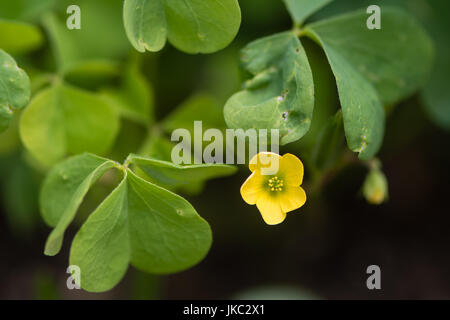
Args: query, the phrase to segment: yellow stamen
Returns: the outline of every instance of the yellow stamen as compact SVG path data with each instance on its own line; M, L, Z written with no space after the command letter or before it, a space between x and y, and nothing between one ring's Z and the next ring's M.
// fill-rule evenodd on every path
M268 185L271 191L275 191L279 192L283 190L283 184L284 186L283 180L279 179L276 175L268 180Z

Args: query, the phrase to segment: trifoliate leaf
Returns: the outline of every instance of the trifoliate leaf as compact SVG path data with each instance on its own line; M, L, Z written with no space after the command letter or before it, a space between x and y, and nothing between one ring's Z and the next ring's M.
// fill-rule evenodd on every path
M76 235L72 244L70 256L70 264L80 267L82 288L88 291L97 292L109 290L119 282L127 270L129 263L143 271L160 274L177 272L193 266L205 257L211 245L212 237L209 225L184 198L139 177L126 166L132 164L135 156L130 155L125 165L121 166L112 161L89 154L82 154L68 159L54 167L50 172L44 183L41 195L41 210L46 221L51 225L57 225L47 240L46 254L54 256L60 249L63 235L65 230L73 218L84 196L93 183L110 168L115 167L123 171L124 177L122 181L88 218ZM170 170L166 170L166 176L170 175Z

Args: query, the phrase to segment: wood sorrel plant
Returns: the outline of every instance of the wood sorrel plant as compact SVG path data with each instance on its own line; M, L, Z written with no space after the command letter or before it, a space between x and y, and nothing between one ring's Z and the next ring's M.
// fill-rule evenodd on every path
M123 30L132 46L139 52L160 51L168 41L176 48L187 53L211 53L226 47L237 35L242 15L237 0L170 1L166 0L82 0L69 2L80 5L82 12L97 12L103 18L95 21L89 13L84 16L81 30L69 31L58 17L58 4L52 0L23 2L27 10L14 18L0 20L0 130L6 129L16 113L28 104L21 116L18 131L28 155L48 172L40 193L40 209L45 222L53 228L45 245L45 255L55 255L60 251L64 235L90 188L108 171L116 170L121 178L113 190L89 216L72 241L69 262L80 267L82 289L95 292L110 290L121 280L130 264L141 270L152 273L171 273L189 268L204 258L211 245L211 232L208 224L185 199L173 192L199 191L207 180L234 174L235 167L218 164L179 166L169 162L172 145L167 137L173 130L192 126L195 120L203 120L204 127L225 129L225 124L232 129L279 129L282 146L300 140L309 131L314 118L315 97L322 93L314 87L318 75L313 73L311 52L305 50L305 38L312 40L323 50L334 75L340 101L340 110L320 128L313 151L301 156L306 159L305 171L320 175L327 169L339 167L343 148L340 139L344 132L349 149L370 165L382 144L385 122L384 106L396 104L421 88L431 68L433 47L428 35L414 19L402 10L382 6L382 30L370 30L366 27L367 13L363 10L306 24L306 20L332 0L284 0L293 21L293 29L253 41L242 50L242 66L251 76L240 91L231 96L225 104L223 116L219 109L212 109L209 98L201 95L190 99L174 112L158 122L154 114L153 91L141 71L140 58L122 59L130 47L120 35ZM139 149L141 155L130 154L122 165L106 155L121 137L124 120L144 126L150 135ZM50 44L52 56L39 70L34 66L22 67L30 74L31 82L10 55L18 56L19 65L27 64L27 55L43 46L46 38ZM264 216L274 224L284 220L286 213L303 205L302 178L291 185L300 200L295 203L284 202L284 209L275 215L264 205ZM371 174L363 189L377 203L384 202L380 195L387 196L387 182ZM267 182L270 191L284 191L278 176ZM119 6L121 15L109 14L109 9ZM249 194L245 194L248 203L258 203ZM89 36L92 30L101 31L96 37ZM376 167L378 177L382 177L381 166ZM6 2L0 0L0 9Z

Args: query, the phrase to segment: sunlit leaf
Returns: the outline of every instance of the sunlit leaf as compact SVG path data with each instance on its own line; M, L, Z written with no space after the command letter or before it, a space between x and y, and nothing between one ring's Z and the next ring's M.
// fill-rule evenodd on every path
M111 147L119 128L119 120L117 112L99 96L93 93L76 88L63 83L56 83L51 87L46 89L35 96L28 108L24 112L21 119L20 130L21 138L27 148L35 158L44 164L51 164L59 160L68 154L75 154L83 152L94 152L101 154L105 152Z

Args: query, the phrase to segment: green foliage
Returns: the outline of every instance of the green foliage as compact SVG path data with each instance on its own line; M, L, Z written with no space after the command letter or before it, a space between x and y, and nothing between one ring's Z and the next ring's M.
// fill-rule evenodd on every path
M211 53L224 48L233 40L237 33L241 22L241 15L238 0L183 0L125 0L123 18L126 31L129 39L133 46L140 52L161 50L164 46L167 39L177 48L188 53Z
M56 255L61 248L64 233L74 218L77 210L90 187L108 170L115 166L115 162L89 154L83 154L71 158L53 167L45 180L41 190L40 200L41 214L47 224L55 228L50 235L47 241L45 251L46 255Z
M223 119L222 111L216 100L210 95L200 93L190 97L180 105L171 113L165 117L161 123L163 129L168 133L179 128L188 129L193 137L194 131L194 121L201 119L203 130L211 128L225 129L226 125Z
M33 22L39 19L41 14L54 7L55 3L61 0L41 0L37 1L33 0L16 0L12 1L8 0L0 0L0 18L24 21Z
M382 143L384 130L384 119L383 104L393 104L413 93L423 84L431 67L432 55L432 45L430 40L414 19L400 10L388 8L383 9L383 28L375 31L363 27L368 15L362 11L315 23L306 27L305 33L316 41L324 48L335 76L340 97L344 120L344 126L349 147L353 152L359 152L362 159L368 159L375 155ZM398 61L391 58L396 55L402 57ZM411 65L418 66L411 69ZM348 35L342 38L342 34Z
M283 0L296 25L300 26L308 17L329 3L334 0Z
M370 30L366 27L367 13L360 11L306 25L302 30L298 29L299 24L327 1L312 2L308 1L286 1L287 6L293 17L296 24L294 31L267 37L251 43L242 53L244 66L254 77L245 83L246 90L239 92L231 97L226 104L224 113L228 126L235 128L280 128L281 145L300 139L309 130L313 106L313 84L307 56L302 54L302 49L296 36L308 36L322 47L326 54L335 77L340 99L347 143L351 151L358 152L361 159L369 159L377 153L381 146L384 134L385 120L383 105L396 103L412 94L423 86L430 70L433 57L433 48L430 38L411 16L398 9L383 8L383 26L381 30ZM293 52L300 53L301 60L292 61ZM289 94L293 94L294 100L290 99Z
M116 136L119 126L118 114L112 106L98 96L87 91L71 86L63 82L57 81L49 88L44 90L37 94L23 114L20 125L20 133L22 140L32 155L42 163L49 165L53 164L68 154L75 154L86 151L102 154L110 148Z
M43 36L38 28L30 24L19 22L3 20L0 20L0 48L12 54L19 54L23 53L28 52L39 47L43 42Z
M199 183L215 177L227 176L233 174L237 168L226 165L214 164L208 164L185 166L177 165L170 162L153 159L150 159L136 155L131 155L130 157L131 161L144 171L147 176L157 183L165 186L169 188L178 188L182 186Z
M306 34L320 42L328 56L333 69L333 60L331 56L340 55L339 59L344 59L358 72L375 87L382 103L387 105L394 104L409 96L423 86L432 66L433 56L433 45L431 40L424 30L411 15L397 8L383 7L382 14L382 30L370 30L364 27L368 16L365 11L358 11L337 17L317 22L307 26L305 30Z
M118 0L98 0L94 1L86 0L79 0L75 1L63 1L60 6L64 12L69 4L78 4L86 14L82 14L82 24L80 30L68 30L66 26L65 15L62 20L58 15L51 13L46 13L43 18L43 23L51 42L52 47L57 63L59 73L66 73L85 64L94 61L104 63L108 63L119 60L124 57L130 47L126 39L125 31L119 22L121 18L120 11L122 1Z
M78 232L73 240L70 255L70 265L78 265L82 271L81 283L84 290L95 292L107 291L116 285L124 275L128 267L130 256L130 249L127 210L127 180L124 179L121 183L101 204L90 216Z
M45 244L45 254L52 256L60 252L65 232L77 218L84 222L72 242L69 263L81 266L81 286L88 291L99 292L111 289L122 279L130 264L143 271L158 274L177 272L193 266L204 258L211 245L211 229L188 201L173 192L199 193L210 179L228 176L236 172L236 167L216 164L181 166L170 162L173 143L169 138L174 129L184 128L194 134L194 121L201 120L203 128L279 129L282 145L301 140L302 156L311 173L313 186L322 183L314 180L343 162L343 147L345 137L349 148L366 161L378 152L383 140L385 121L384 106L398 103L422 88L432 67L433 45L421 26L402 10L382 7L382 30L366 29L367 12L359 11L305 25L310 17L327 4L333 6L345 1L319 0L283 0L293 20L293 29L253 41L242 50L241 62L249 78L241 90L230 97L223 110L216 100L238 90L238 73L232 61L237 48L209 57L204 71L203 64L192 64L188 70L194 70L207 82L174 79L185 65L200 58L183 55L169 48L163 54L139 56L131 47L139 51L160 51L167 42L186 53L211 53L226 47L237 34L242 19L238 0L18 0L12 1L0 0L0 49L0 80L0 131L9 128L0 138L0 153L11 153L20 147L18 132L26 150L22 162L2 168L3 199L10 214L7 220L26 231L34 221L28 214L34 210L37 181L30 182L38 170L49 171L40 191L39 205L44 221L53 228ZM446 31L449 19L423 19L439 48L434 74L424 93L430 115L444 127L448 127L448 44ZM378 167L369 174L363 187L363 195L375 203L387 198L387 179ZM82 9L82 30L68 30L65 23L68 4L78 4ZM192 95L172 111L164 110L172 102L179 103L194 90L205 90L205 86L215 93L207 92ZM276 4L272 2L256 10L269 19ZM432 9L446 16L448 5L433 5ZM102 188L94 201L90 201L94 184ZM29 77L5 51L15 55ZM12 114L28 105L19 119ZM111 160L125 159L123 164ZM253 20L263 20L257 14ZM84 220L84 212L91 214Z
M7 129L15 111L24 108L28 102L30 97L30 81L26 73L18 67L14 59L0 48L0 133Z
M112 87L110 88L105 88L102 92L105 99L115 106L122 117L139 122L145 125L151 123L153 120L153 92L150 85L142 74L140 73L138 65L135 63L130 63L126 70L119 88Z
M306 54L296 34L292 32L286 32L258 40L248 45L242 52L242 61L246 69L254 76L245 83L245 89L233 95L227 102L224 108L225 119L229 127L247 129L253 128L258 129L280 129L281 145L300 139L308 130L310 126L314 104L314 90L312 74Z
M211 233L208 223L200 217L192 206L184 198L139 177L127 167L136 164L145 169L155 181L172 182L180 182L190 176L191 181L201 181L234 173L235 168L223 165L198 165L182 167L163 161L131 155L123 166L110 160L87 154L82 154L68 159L57 165L50 171L43 185L40 199L41 211L46 222L54 228L47 241L45 253L49 255L56 255L61 247L64 232L73 219L84 197L93 183L111 168L118 168L123 175L122 181L88 218L73 240L69 263L80 266L82 273L81 285L86 290L96 292L109 290L121 280L130 263L137 268L150 273L172 273L188 268L200 261L207 253L211 244Z
M450 81L450 61L448 58L450 54L450 42L447 31L450 27L450 2L446 1L432 1L425 4L429 6L429 10L431 10L431 14L425 15L424 24L427 28L435 41L436 47L436 60L429 80L423 92L426 110L432 121L444 129L450 130L450 92L448 89L448 84Z

